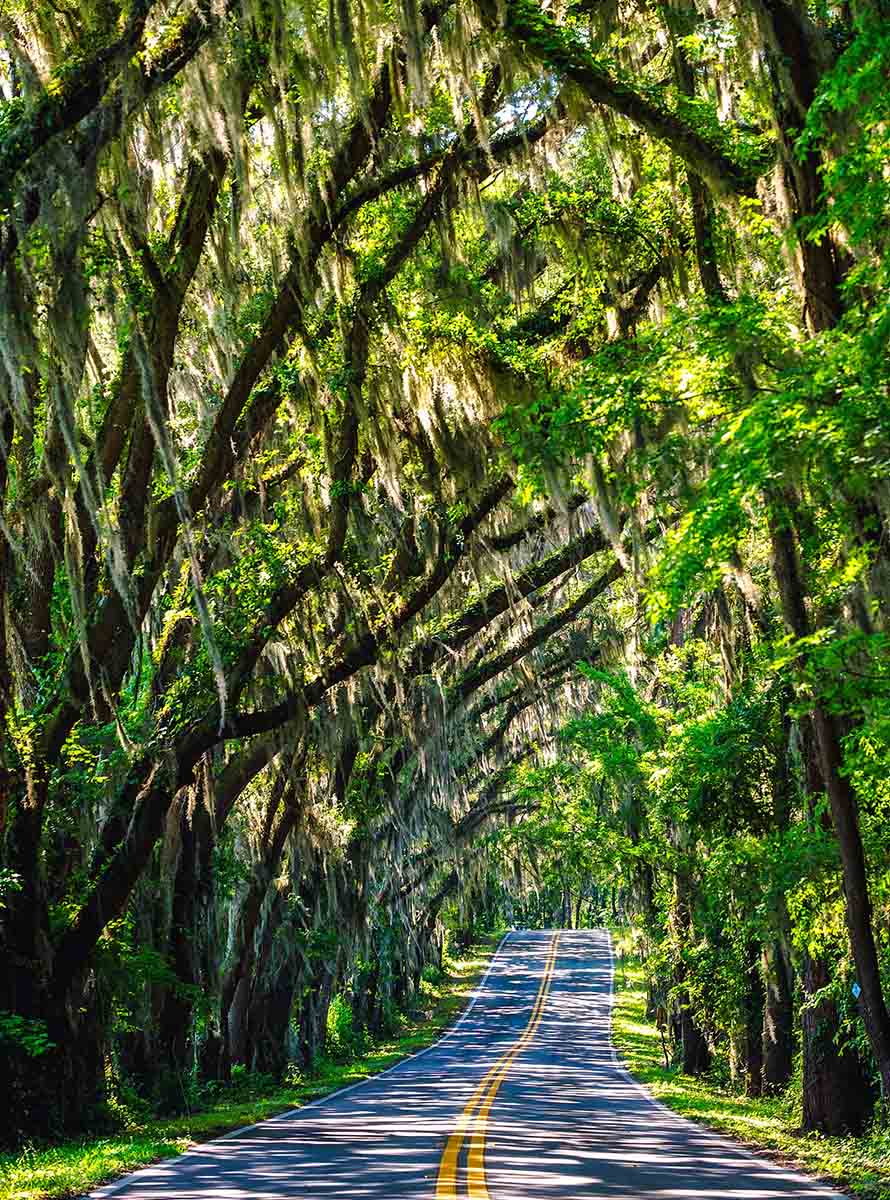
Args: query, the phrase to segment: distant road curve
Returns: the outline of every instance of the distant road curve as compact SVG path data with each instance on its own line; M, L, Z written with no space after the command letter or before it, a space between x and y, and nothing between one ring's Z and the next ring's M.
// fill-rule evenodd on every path
M840 1195L760 1158L666 1111L645 1093L618 1064L610 1038L612 960L608 934L598 931L514 931L504 940L465 1018L435 1046L367 1082L300 1109L231 1134L93 1192L92 1197L120 1196L132 1200L281 1200L295 1196L305 1200L608 1200L807 1200Z

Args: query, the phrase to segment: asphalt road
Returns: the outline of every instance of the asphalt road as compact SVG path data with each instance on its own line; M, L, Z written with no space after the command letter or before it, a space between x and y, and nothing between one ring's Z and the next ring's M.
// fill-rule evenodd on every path
M607 935L601 931L519 932L508 935L466 1016L438 1045L368 1082L304 1108L232 1134L92 1193L96 1197L114 1195L134 1200L237 1200L242 1197L281 1200L293 1197L344 1200L661 1200L800 1200L838 1195L697 1128L659 1107L623 1072L613 1054L609 1031L611 959Z

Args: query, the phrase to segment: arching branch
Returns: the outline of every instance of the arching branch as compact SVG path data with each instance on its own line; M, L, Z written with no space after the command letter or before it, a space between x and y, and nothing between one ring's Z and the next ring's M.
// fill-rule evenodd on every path
M753 168L731 157L723 147L694 128L666 106L638 92L625 81L613 77L579 40L568 30L560 26L536 0L505 0L503 7L483 5L483 16L492 29L498 28L497 12L503 11L503 27L508 36L539 61L579 86L592 102L617 112L669 147L706 181L716 194L753 195L756 181L763 168L762 163Z

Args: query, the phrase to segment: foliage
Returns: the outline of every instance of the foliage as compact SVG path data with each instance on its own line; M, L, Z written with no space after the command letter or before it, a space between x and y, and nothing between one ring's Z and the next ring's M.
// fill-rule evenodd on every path
M16 1013L0 1013L0 1041L20 1047L32 1058L38 1058L55 1047L49 1038L45 1023L38 1020L27 1020ZM6 1052L10 1052L9 1045Z

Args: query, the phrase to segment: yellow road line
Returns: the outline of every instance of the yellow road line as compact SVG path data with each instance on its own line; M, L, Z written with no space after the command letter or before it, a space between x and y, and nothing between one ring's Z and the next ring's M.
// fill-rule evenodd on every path
M545 969L528 1023L521 1036L495 1063L485 1075L462 1112L454 1129L449 1137L440 1161L436 1191L436 1200L456 1200L458 1161L465 1136L478 1106L488 1100L486 1115L509 1065L530 1039L537 1027L549 987L558 939L557 933L552 940Z
M559 938L558 932L553 938L548 959L542 979L536 1007L523 1034L501 1061L501 1066L490 1083L485 1097L478 1110L468 1155L468 1200L490 1200L486 1182L484 1159L488 1117L497 1094L515 1059L533 1040L541 1021L551 985Z

